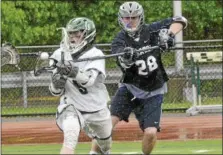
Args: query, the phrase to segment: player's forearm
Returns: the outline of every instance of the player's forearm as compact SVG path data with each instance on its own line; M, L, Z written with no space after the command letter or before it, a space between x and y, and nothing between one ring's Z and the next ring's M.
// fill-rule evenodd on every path
M175 35L180 32L183 28L183 25L180 23L175 23L171 24L171 25L169 29L169 33L171 33Z
M186 28L188 23L187 24L187 19L185 17L181 16L176 16L172 18L172 24L171 24L169 29L169 33L171 33L175 35L181 31L181 30Z

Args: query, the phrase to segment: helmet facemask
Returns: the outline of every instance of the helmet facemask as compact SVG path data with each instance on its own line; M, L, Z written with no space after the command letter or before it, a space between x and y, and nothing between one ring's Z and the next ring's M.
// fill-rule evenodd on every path
M82 30L78 31L70 31L66 33L68 33L70 48L72 49L72 53L76 53L76 52L81 50L87 43L88 42L84 39L85 37L86 32L85 30Z
M81 18L75 18L69 21L65 29L65 35L63 35L62 45L63 44L65 44L67 48L71 53L72 54L76 54L74 53L80 52L89 44L93 42L95 39L96 33L96 29L94 24L93 21L83 17L79 17Z
M140 5L136 2L125 2L125 3L121 5L119 10L118 17L119 24L123 29L123 30L127 32L129 36L134 37L136 33L140 31L144 22L144 12L142 6Z

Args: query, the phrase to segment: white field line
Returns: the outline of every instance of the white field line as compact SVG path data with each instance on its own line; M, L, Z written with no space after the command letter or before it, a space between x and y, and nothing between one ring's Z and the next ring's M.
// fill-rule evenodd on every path
M113 154L140 154L140 152L110 152Z
M211 151L209 150L196 150L192 152L196 153L203 153Z

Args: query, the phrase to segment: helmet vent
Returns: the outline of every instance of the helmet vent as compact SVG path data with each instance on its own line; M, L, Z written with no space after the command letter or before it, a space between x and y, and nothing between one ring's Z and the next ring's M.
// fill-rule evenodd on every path
M129 3L131 9L132 4L133 3Z

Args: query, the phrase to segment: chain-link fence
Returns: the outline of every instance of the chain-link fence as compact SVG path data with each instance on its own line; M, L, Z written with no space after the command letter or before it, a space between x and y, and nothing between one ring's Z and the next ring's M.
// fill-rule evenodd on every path
M48 89L48 87L50 80L50 74L46 73L39 76L38 77L34 76L33 70L35 65L36 57L36 53L40 51L51 52L58 48L59 46L54 45L52 46L23 46L17 47L19 51L21 59L19 66L22 70L18 70L15 66L6 65L1 68L1 100L2 116L25 115L54 115L56 111L56 108L59 102L59 98L51 95ZM222 52L221 39L217 40L189 41L183 41L184 46L182 51L183 53L183 64L184 68L180 71L176 69L176 63L182 60L177 59L175 50L170 52L163 53L163 62L170 79L168 82L168 93L165 95L163 107L164 111L184 111L192 106L194 101L193 100L194 95L192 90L193 78L197 79L197 75L193 76L193 66L186 56L188 52L209 52L218 51ZM199 93L201 97L201 105L222 104L222 61L220 62L205 62L199 63L199 75L200 81L195 82L195 85L199 84ZM115 62L115 58L106 59L106 64L107 74L106 83L110 96L112 97L117 89L120 78L122 74ZM110 44L96 44L97 47L103 50L105 54L110 54Z

